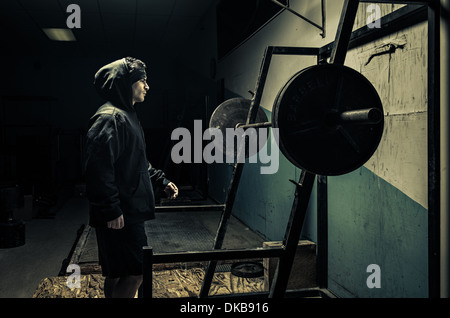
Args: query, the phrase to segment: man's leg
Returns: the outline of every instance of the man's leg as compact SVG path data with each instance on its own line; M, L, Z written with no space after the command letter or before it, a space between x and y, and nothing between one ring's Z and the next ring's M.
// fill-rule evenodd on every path
M104 287L105 298L115 297L126 298L135 296L143 280L142 274L142 246L147 245L147 237L145 232L144 223L129 225L120 230L101 228L97 228L97 235L99 254L99 260L102 267L103 273L106 277ZM114 273L114 277L125 275L118 278L108 278L111 273ZM127 275L127 272L135 273L135 275Z
M112 298L113 292L115 286L119 280L119 278L110 278L106 277L104 283L104 292L105 298Z
M111 297L116 298L134 298L141 284L143 279L142 275L133 276L135 275L129 275L131 276L120 277L117 281L113 286ZM106 281L105 283L105 289L106 287Z

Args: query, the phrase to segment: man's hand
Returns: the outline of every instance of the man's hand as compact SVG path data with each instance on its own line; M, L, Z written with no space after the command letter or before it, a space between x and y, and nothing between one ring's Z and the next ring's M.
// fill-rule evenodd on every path
M113 229L122 229L124 226L124 220L123 215L120 215L119 217L113 220L107 222L107 227Z
M164 190L164 191L169 199L175 199L178 195L178 189L174 183L170 182L166 187Z

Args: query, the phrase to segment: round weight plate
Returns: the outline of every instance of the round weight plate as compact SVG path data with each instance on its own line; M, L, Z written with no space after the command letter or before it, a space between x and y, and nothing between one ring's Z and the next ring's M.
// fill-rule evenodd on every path
M223 140L223 153L232 158L236 158L238 149L235 147L229 147L226 143L227 129L235 129L240 124L245 124L247 119L251 104L251 100L243 98L232 98L221 103L214 111L211 117L209 125L210 128L218 128L222 132ZM259 137L258 138L259 129L248 130L243 130L248 137L251 132L256 132L255 140L257 140L258 144L256 147L250 147L248 143L251 141L251 136L249 142L246 142L246 146L245 157L247 158L255 154L264 146L264 143L259 144ZM259 106L255 122L258 123L267 122L268 119L264 111ZM253 148L257 149L253 152ZM244 135L240 135L241 138Z
M249 278L258 277L264 275L264 269L262 265L260 263L256 262L236 262L238 263L234 263L231 267L231 273L236 276L241 277Z
M363 165L373 154L377 148L382 136L384 123L383 109L381 101L374 87L364 76L352 69L343 65L326 64L309 67L294 75L280 91L274 103L272 121L272 128L279 128L279 148L288 160L296 166L316 174L325 175L341 175L354 170ZM379 122L373 123L329 120L337 117L344 112L373 108L380 114Z

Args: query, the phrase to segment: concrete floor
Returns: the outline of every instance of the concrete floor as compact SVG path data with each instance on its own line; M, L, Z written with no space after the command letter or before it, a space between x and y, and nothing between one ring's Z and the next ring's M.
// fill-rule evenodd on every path
M27 298L31 297L42 279L46 277L56 277L61 270L63 260L69 257L70 252L77 240L77 233L82 225L88 223L88 204L86 198L76 196L68 199L52 219L34 219L25 222L26 242L24 246L7 249L0 249L0 298ZM150 243L154 248L156 252L170 252L180 250L208 250L212 248L214 238L220 218L220 212L193 212L185 213L172 212L168 213L158 213L156 219L147 223L146 228ZM260 236L253 232L238 220L232 217L229 222L223 248L242 248L261 247L263 240ZM192 245L197 247L192 249ZM90 257L96 253L91 253Z
M88 222L88 206L85 197L73 197L68 200L57 212L54 218L50 219L43 219L35 218L25 222L25 245L18 247L6 249L0 249L0 297L5 298L27 298L31 297L39 283L43 278L48 277L58 276L64 259L67 258L74 243L77 237L77 232L80 227Z

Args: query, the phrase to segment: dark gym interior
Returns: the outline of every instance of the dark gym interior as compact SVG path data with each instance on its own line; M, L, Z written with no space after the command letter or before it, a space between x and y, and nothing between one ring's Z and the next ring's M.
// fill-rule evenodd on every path
M206 292L212 297L225 294L253 294L257 297L376 298L449 298L449 206L448 202L449 52L448 47L450 1L259 0L1 0L0 9L2 73L0 91L0 177L1 195L0 298L103 297L94 232L90 226L83 164L89 119L103 102L93 87L94 74L104 65L130 55L146 62L149 90L145 100L135 107L145 135L147 159L179 187L179 197L168 201L162 189L156 189L156 219L145 223L154 259L150 276L144 279L143 298L150 287L155 298L198 297L207 279L193 282L193 277L213 275ZM256 110L270 128L265 146L243 163L207 161L204 150L210 141L203 135L213 117L236 124L255 123L250 110ZM182 127L191 134L191 156L181 162L174 160L174 151L181 143L172 133ZM288 127L294 118L313 116L328 107L324 126L315 126L313 119ZM81 288L68 288L69 264L81 267ZM234 273L236 262L255 265L251 274ZM356 120L352 111L370 108L372 119ZM237 121L238 99L249 101L242 121ZM316 109L294 111L294 103L302 98ZM348 112L340 113L332 107L342 99ZM218 106L232 99L231 109L220 113ZM323 72L315 78L307 71L320 66ZM61 29L63 38L52 38L54 29ZM235 251L234 255L206 252ZM185 252L199 252L198 259L192 257Z

